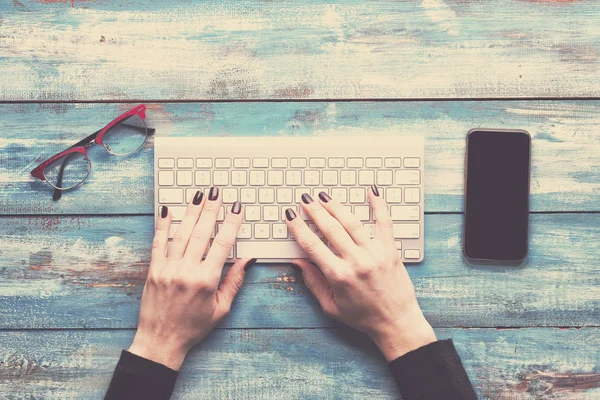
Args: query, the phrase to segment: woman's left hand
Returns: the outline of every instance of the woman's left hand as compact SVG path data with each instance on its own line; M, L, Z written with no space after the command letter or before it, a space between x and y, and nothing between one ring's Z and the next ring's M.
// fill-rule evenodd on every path
M201 260L209 245L221 204L218 188L213 187L207 197L198 192L187 208L181 224L174 235L172 246L167 253L168 238L172 215L164 206L157 221L148 276L142 296L138 328L130 352L164 365L174 370L179 370L188 351L199 342L229 313L233 300L242 284L249 259L238 259L221 282L222 269L234 243L243 217L241 204L235 203L215 237L205 260Z

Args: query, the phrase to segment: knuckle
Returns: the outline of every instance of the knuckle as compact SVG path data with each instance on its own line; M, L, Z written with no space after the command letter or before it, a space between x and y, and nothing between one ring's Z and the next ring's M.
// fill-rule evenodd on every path
M379 225L383 228L389 229L393 228L393 223L390 217L388 216L380 219L378 219Z
M361 221L357 219L353 219L349 221L348 226L349 230L356 231L361 230L359 229L363 228L363 225Z
M202 229L194 229L194 231L192 233L192 238L198 240L204 240L208 239L208 234Z
M306 239L301 242L301 246L304 250L306 252L309 254L314 254L317 252L318 246L319 243L314 239Z
M214 240L213 244L215 244L218 246L228 249L233 246L234 242L234 239L228 236L224 235L217 235Z
M339 273L333 278L336 284L337 285L343 287L348 287L352 285L353 278L352 277L349 273Z

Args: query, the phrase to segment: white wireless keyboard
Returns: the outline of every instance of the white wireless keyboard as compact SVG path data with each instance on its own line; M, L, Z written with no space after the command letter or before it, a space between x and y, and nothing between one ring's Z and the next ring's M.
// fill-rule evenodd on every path
M211 186L219 186L223 203L218 218L216 232L234 201L241 201L244 209L244 221L238 234L238 240L228 259L254 257L260 262L285 262L298 258L308 258L291 236L285 223L285 209L292 208L306 221L311 229L333 250L316 226L300 208L300 196L307 192L318 202L318 192L324 191L345 205L369 227L374 236L376 227L372 211L367 201L367 189L374 182L387 203L393 220L396 245L403 262L422 262L424 249L423 162L424 142L422 137L268 137L155 137L155 210L158 217L160 205L168 205L173 217L170 239L179 226L187 204L199 189L207 195Z

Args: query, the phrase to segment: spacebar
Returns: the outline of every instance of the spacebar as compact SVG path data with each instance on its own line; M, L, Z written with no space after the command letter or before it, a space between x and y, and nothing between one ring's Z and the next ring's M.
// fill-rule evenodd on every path
M279 258L308 258L308 256L295 241L249 241L245 242L237 241L237 258L270 258L274 259Z

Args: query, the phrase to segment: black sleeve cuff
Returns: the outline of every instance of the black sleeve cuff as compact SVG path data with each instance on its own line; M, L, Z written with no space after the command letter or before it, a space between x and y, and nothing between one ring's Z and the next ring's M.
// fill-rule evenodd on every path
M390 362L389 366L404 400L437 400L441 399L450 400L478 400L476 395L454 346L451 340L443 340L434 342L410 352Z
M110 386L104 400L119 400L123 399L134 400L142 399L147 400L168 400L173 390L178 374L178 372L158 363L138 356L127 351L123 350L121 356L114 373Z

